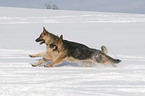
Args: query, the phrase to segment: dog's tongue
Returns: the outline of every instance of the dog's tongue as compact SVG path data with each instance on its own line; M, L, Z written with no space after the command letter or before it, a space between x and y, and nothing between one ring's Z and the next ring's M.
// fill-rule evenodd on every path
M40 44L44 43L42 42L44 41L40 41Z
M54 46L53 49L56 49L56 46Z

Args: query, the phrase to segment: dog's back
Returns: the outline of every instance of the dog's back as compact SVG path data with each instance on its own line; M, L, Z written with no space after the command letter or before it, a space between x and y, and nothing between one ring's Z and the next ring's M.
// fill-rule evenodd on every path
M118 63L122 61L118 59L114 59L108 55L102 51L95 49L90 48L83 44L78 43L65 40L63 40L65 50L67 50L67 53L66 53L68 57L71 57L78 60L89 60L93 61L97 63L104 63L102 64L107 63L112 64L112 66L115 66L114 63Z
M91 58L91 56L90 53L91 55L94 51L95 50L90 50L90 48L83 44L78 43L65 40L63 40L64 46L64 48L68 51L67 54L68 57L72 57L79 60L85 60Z

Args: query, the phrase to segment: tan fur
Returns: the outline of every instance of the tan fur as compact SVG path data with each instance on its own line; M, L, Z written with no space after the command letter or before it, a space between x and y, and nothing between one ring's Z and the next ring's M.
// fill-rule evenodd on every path
M44 28L43 27L43 31L40 35L39 39L40 37L40 39L44 39L45 41L47 51L40 53L32 55L28 55L33 58L34 57L42 57L44 58L43 59L39 61L35 64L32 64L32 66L42 65L41 64L46 62L49 60L47 59L48 60L44 59L45 58L53 58L53 56L55 56L59 53L57 51L53 51L53 49L49 48L49 44L53 42L55 42L54 38L51 38L51 34L49 34L49 32ZM44 35L43 33L45 31L48 33Z
M52 49L48 48L48 51L45 52L46 53L43 59L39 61L36 64L32 64L33 67L40 65L46 62L48 62L48 61L53 61L51 58L54 58L53 56L56 56L59 53L57 51L53 51ZM47 57L48 59L46 59ZM49 59L50 58L50 59Z
M38 53L39 54L29 55L29 56L33 58L36 57L44 57L45 56L47 51L46 52Z
M52 60L53 62L51 64L43 66L46 67L51 67L62 63L63 62L66 50L64 50L60 52L59 53L57 56L50 59L46 59L48 60Z

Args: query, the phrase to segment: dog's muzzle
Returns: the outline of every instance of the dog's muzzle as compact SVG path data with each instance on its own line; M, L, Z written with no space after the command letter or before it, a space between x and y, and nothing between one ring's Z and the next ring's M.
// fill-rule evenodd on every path
M40 42L40 45L46 42L44 41L46 40L40 39L39 38L34 41L39 42Z

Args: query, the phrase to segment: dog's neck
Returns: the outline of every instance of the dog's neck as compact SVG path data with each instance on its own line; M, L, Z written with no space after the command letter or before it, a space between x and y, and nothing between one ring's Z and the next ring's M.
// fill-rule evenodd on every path
M63 44L62 43L60 48L58 48L58 53L65 49Z

